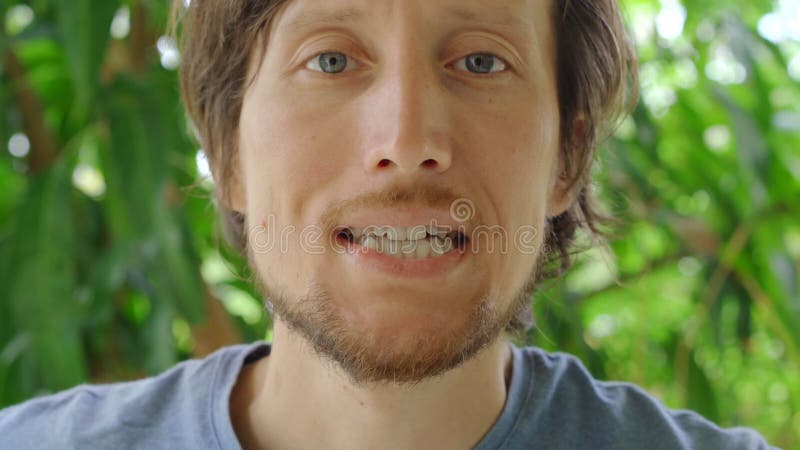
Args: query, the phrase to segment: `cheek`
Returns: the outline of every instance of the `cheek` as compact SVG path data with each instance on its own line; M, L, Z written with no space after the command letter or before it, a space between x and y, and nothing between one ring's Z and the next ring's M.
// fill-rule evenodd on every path
M254 174L268 175L273 178L291 179L315 161L314 156L324 151L318 127L309 124L316 124L314 117L308 117L276 98L268 103L262 103L255 106L244 105L240 129L244 155L244 170Z
M256 98L270 98L269 102L248 101L243 107L240 127L243 161L243 172L247 181L249 199L260 204L259 196L267 189L275 190L283 203L280 210L291 215L293 220L297 220L302 204L314 190L326 185L340 173L346 160L343 150L349 148L347 143L348 137L341 132L348 128L343 125L347 120L343 113L333 114L304 102L300 102L274 95L270 96L263 95Z
M494 221L503 228L504 243L494 248L505 248L509 252L495 251L490 266L496 278L503 281L497 283L499 297L506 298L528 280L535 266L543 237L549 191L558 150L559 120L555 102L518 101L508 99L498 103L504 107L471 114L462 111L456 118L461 130L459 146L469 173L482 184L480 190L487 195L485 207L494 217L485 217L487 221Z
M554 105L547 102L527 102L510 100L498 103L505 108L497 108L477 114L461 114L458 119L462 130L460 148L464 149L464 159L469 171L481 180L490 197L491 207L496 209L499 221L509 226L524 224L537 225L543 218L558 150L558 113Z

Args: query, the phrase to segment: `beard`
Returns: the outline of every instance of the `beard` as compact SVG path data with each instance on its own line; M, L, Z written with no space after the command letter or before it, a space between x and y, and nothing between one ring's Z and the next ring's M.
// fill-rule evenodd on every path
M514 331L520 317L530 316L530 301L535 288L536 273L534 273L508 302L482 293L474 298L471 309L460 323L450 328L438 327L426 333L414 333L382 339L372 330L360 327L348 321L327 289L319 284L313 284L305 295L295 298L276 294L282 289L271 289L259 279L257 284L276 319L281 321L293 332L301 336L311 347L318 357L335 363L354 385L392 383L396 385L413 385L451 370L476 356L505 331ZM508 305L500 311L496 305Z
M288 290L276 283L268 285L258 268L251 248L247 246L247 257L257 285L277 320L286 325L290 331L302 337L319 357L335 363L356 384L389 382L397 384L415 384L453 369L474 357L498 338L505 331L518 332L531 326L530 305L542 261L543 251L534 263L529 277L511 294L511 298L501 298L490 288L476 294L465 303L465 307L454 312L452 321L421 329L397 331L394 336L389 335L389 330L365 327L353 322L332 293L333 289L318 280L312 280L306 293L299 295L287 295ZM332 205L322 214L319 222L324 236L331 236L348 212L371 206L376 209L420 205L447 210L463 197L442 186L417 186L410 189L398 185L379 192L364 195ZM482 223L478 210L468 218L474 227Z

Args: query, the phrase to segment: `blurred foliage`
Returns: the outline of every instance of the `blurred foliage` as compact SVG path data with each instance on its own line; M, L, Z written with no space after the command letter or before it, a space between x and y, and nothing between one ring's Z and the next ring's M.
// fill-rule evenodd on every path
M724 426L743 424L757 428L772 444L800 449L800 263L800 14L797 2L699 0L683 6L676 0L625 0L623 6L640 51L643 96L632 117L622 122L596 162L596 190L620 222L609 249L596 248L584 253L568 276L548 283L534 299L537 327L529 332L528 343L579 355L598 378L629 380L648 389L672 407L694 409ZM220 251L205 159L188 137L174 70L180 58L174 42L163 35L168 10L165 0L0 0L0 148L0 407L81 383L133 378L156 373L189 356L201 356L222 345L268 337L269 322L251 285L237 276L245 262Z

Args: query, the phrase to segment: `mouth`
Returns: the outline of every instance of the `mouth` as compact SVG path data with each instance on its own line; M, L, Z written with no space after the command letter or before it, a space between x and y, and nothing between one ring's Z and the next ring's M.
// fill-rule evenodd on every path
M417 225L409 227L379 226L355 227L340 227L335 231L336 239L339 244L355 250L367 251L371 250L393 258L415 260L431 258L439 258L454 252L464 252L469 240L462 228L454 230L449 227Z

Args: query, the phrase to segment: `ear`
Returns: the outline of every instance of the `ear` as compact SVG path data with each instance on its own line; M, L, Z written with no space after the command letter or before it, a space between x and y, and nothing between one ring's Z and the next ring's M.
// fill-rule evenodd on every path
M556 217L562 214L574 204L581 186L574 182L575 175L574 168L567 166L567 160L564 151L573 151L575 150L562 148L558 153L557 160L554 165L556 175L551 179L550 194L547 213L548 218ZM575 141L580 142L584 139L584 134L585 122L582 116L578 116L575 120L573 131L576 135Z
M246 193L242 168L238 150L229 162L230 166L227 171L223 170L219 171L218 184L218 198L224 208L237 212L243 215L246 211Z
M562 169L564 159L559 157L558 172L551 184L552 184L548 206L547 215L548 218L556 217L562 214L571 207L574 202L577 195L577 188L574 183L570 183L571 177L566 170Z

